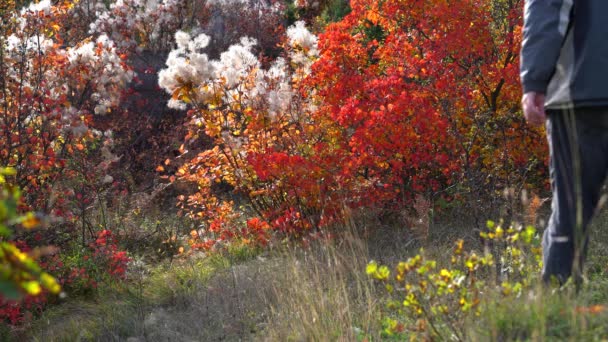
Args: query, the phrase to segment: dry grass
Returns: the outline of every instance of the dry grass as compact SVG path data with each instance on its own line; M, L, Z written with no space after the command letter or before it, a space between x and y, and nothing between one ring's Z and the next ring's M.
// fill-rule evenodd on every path
M268 327L263 333L261 339L272 341L316 341L335 340L354 341L360 336L370 336L379 331L378 327L379 317L379 304L374 286L363 270L369 260L366 245L362 240L348 234L339 245L331 242L323 242L304 250L297 248L286 251L282 259L281 271L269 280L273 290L270 300L271 314Z
M370 260L391 266L417 253L424 246L426 255L439 263L446 262L446 250L450 249L455 239L464 237L474 245L477 241L473 225L464 215L442 220L448 224L426 223L424 234L408 230L400 217L387 218L368 212L352 218L350 225L335 228L340 238L315 241L307 248L284 244L262 254L233 249L228 255L185 260L158 266L146 265L146 274L126 287L110 287L103 290L94 302L71 300L46 312L32 327L28 339L38 341L248 341L332 341L383 340L381 318L384 311L384 290L366 276L365 267ZM580 321L580 315L571 319L561 313L607 302L608 270L605 266L608 259L605 242L592 243L588 270L598 279L587 287L580 300L559 296L540 301L540 297L520 298L509 303L490 298L484 317L467 323L471 338L477 340L493 340L541 339L561 333L568 334L569 338L603 336L603 314ZM604 241L607 233L603 226L608 219L605 213L593 225L593 241Z

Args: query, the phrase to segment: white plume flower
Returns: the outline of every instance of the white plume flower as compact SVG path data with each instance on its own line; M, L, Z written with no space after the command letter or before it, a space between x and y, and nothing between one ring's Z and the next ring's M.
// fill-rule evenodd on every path
M256 44L256 40L245 37L241 39L240 44L230 46L228 50L224 52L220 55L220 60L213 62L217 73L217 77L224 79L228 88L234 87L252 70L260 67L260 64L257 58L251 51L252 47Z
M187 49L191 39L191 36L187 33L183 31L180 30L175 33L175 39L179 49Z
M52 5L50 0L42 0L38 2L29 4L29 7L22 9L21 14L24 14L29 11L30 12L44 12L45 14L49 14L51 10Z
M293 47L298 47L311 52L308 54L317 53L317 37L308 30L305 26L305 21L297 21L294 25L289 27L286 32L289 40L289 44Z

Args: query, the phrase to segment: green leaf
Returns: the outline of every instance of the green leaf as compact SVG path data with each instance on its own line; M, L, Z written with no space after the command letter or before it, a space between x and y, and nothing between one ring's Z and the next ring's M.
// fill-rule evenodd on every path
M8 176L12 176L17 174L17 170L11 167L2 167L4 168L0 168L0 174Z
M7 238L11 236L11 232L4 224L0 223L0 236L5 237Z
M21 294L19 291L18 287L13 283L9 281L2 279L0 279L0 293L5 297L9 299L16 300L20 299L21 298Z

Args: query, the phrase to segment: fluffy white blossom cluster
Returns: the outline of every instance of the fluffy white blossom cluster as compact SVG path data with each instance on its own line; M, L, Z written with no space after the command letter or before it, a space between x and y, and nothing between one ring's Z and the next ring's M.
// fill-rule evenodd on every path
M80 77L75 88L84 84L91 89L91 93L90 98L94 106L94 112L97 114L103 114L107 113L109 109L118 105L120 101L120 96L122 91L133 78L133 73L123 62L117 52L114 43L105 35L101 35L95 42L88 41L73 48L69 48L66 52L67 58L69 62L68 71L72 71Z
M219 60L210 60L202 50L209 44L209 37L203 33L193 38L186 32L178 31L175 35L177 48L170 52L166 62L167 68L159 71L159 85L172 95L179 89L185 87L191 88L196 102L203 103L215 94L220 86L225 90L229 91L241 84L243 80L260 67L260 63L251 50L255 43L254 39L242 38L240 44L233 45L226 51L221 54ZM185 103L173 98L168 105L172 108L185 108Z
M124 51L135 49L140 49L142 45L154 50L161 50L167 48L171 45L173 33L181 26L186 8L186 0L118 0L107 7L103 6L99 7L96 14L97 18L90 26L90 34L105 34L115 41L119 50Z
M34 53L44 54L49 50L53 48L54 42L43 35L36 35L28 37L22 37L15 34L12 34L6 38L6 52L13 54L20 54L33 52Z
M19 29L17 31L6 38L6 48L9 54L22 54L32 52L43 54L48 50L53 47L54 42L45 35L40 32L35 32L42 20L39 18L49 15L53 8L50 0L42 0L36 3L32 3L27 7L22 8L19 14L14 14L13 19Z
M265 108L268 114L269 118L273 120L282 114L288 113L295 95L291 86L293 76L290 72L287 62L283 58L279 58L272 63L268 70L260 70L256 76L256 88L251 94L252 102L257 102L256 107L261 107Z
M239 44L232 45L215 60L210 60L203 50L209 42L209 37L203 34L193 38L187 33L179 31L174 35L178 47L170 53L166 62L167 68L159 72L159 86L174 95L182 89L187 89L193 102L203 104L220 91L224 103L230 104L237 99L249 106L266 110L270 118L274 119L279 115L289 112L295 95L291 85L297 76L290 69L290 65L295 65L304 73L308 73L314 59L318 54L316 37L306 29L303 22L298 22L287 30L287 36L290 47L288 56L290 61L278 57L267 70L262 69L259 61L252 51L257 42L248 38L242 38ZM185 109L188 105L175 96L167 105L172 108Z
M48 15L51 11L52 7L52 5L50 0L42 0L38 2L32 2L29 6L24 8L21 10L21 14L23 15L29 12L36 13L37 13L41 12Z
M13 21L16 25L17 29L3 40L4 58L2 62L6 64L4 77L9 79L25 88L33 89L40 80L33 81L32 73L33 74L40 70L47 72L41 65L46 55L56 49L54 40L42 32L44 26L42 18L53 9L49 1L42 1L22 9L19 14L14 14Z
M318 8L320 5L319 1L303 0L295 0L294 3L295 6L299 8Z
M209 43L209 37L203 34L192 39L188 33L179 30L174 36L178 47L169 53L166 63L167 67L159 72L159 86L171 94L175 93L176 89L186 86L196 89L196 101L200 102L204 101L212 95L211 91L207 85L215 78L215 73L214 66L209 60L207 55L201 52ZM185 109L185 103L176 99L172 99L168 104L170 108Z
M123 91L133 77L133 73L120 56L114 43L105 35L99 36L96 40L88 39L72 47L66 47L55 40L55 35L51 34L57 25L56 21L62 19L61 12L48 0L44 0L31 4L14 15L13 20L15 27L12 34L5 38L3 49L4 77L10 80L9 86L19 87L25 95L21 99L25 121L36 122L44 116L54 119L60 117L57 127L78 137L84 135L88 130L82 119L83 114L93 112L100 114L107 113L109 109L118 106Z
M303 21L297 21L294 25L288 28L286 32L289 44L291 48L290 53L290 57L292 61L300 66L305 68L306 72L310 72L310 67L319 54L317 45L318 41L317 37L307 29Z
M228 50L222 53L221 53L219 61L213 61L212 63L216 72L216 78L223 79L227 88L233 89L243 82L252 72L256 72L260 67L260 63L257 57L252 53L252 49L256 44L256 40L245 37L240 39L240 44L231 45Z

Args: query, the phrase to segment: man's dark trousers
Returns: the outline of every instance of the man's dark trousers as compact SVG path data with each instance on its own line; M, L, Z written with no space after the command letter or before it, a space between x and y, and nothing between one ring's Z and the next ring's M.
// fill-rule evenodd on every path
M548 281L555 276L562 284L571 276L574 262L581 268L586 251L587 241L585 232L598 204L600 194L608 169L608 107L604 108L593 107L564 110L548 110L547 133L550 150L550 172L553 195L552 204L552 214L543 237L543 280ZM580 253L575 254L575 238L580 248ZM577 217L577 208L582 208L581 215Z

